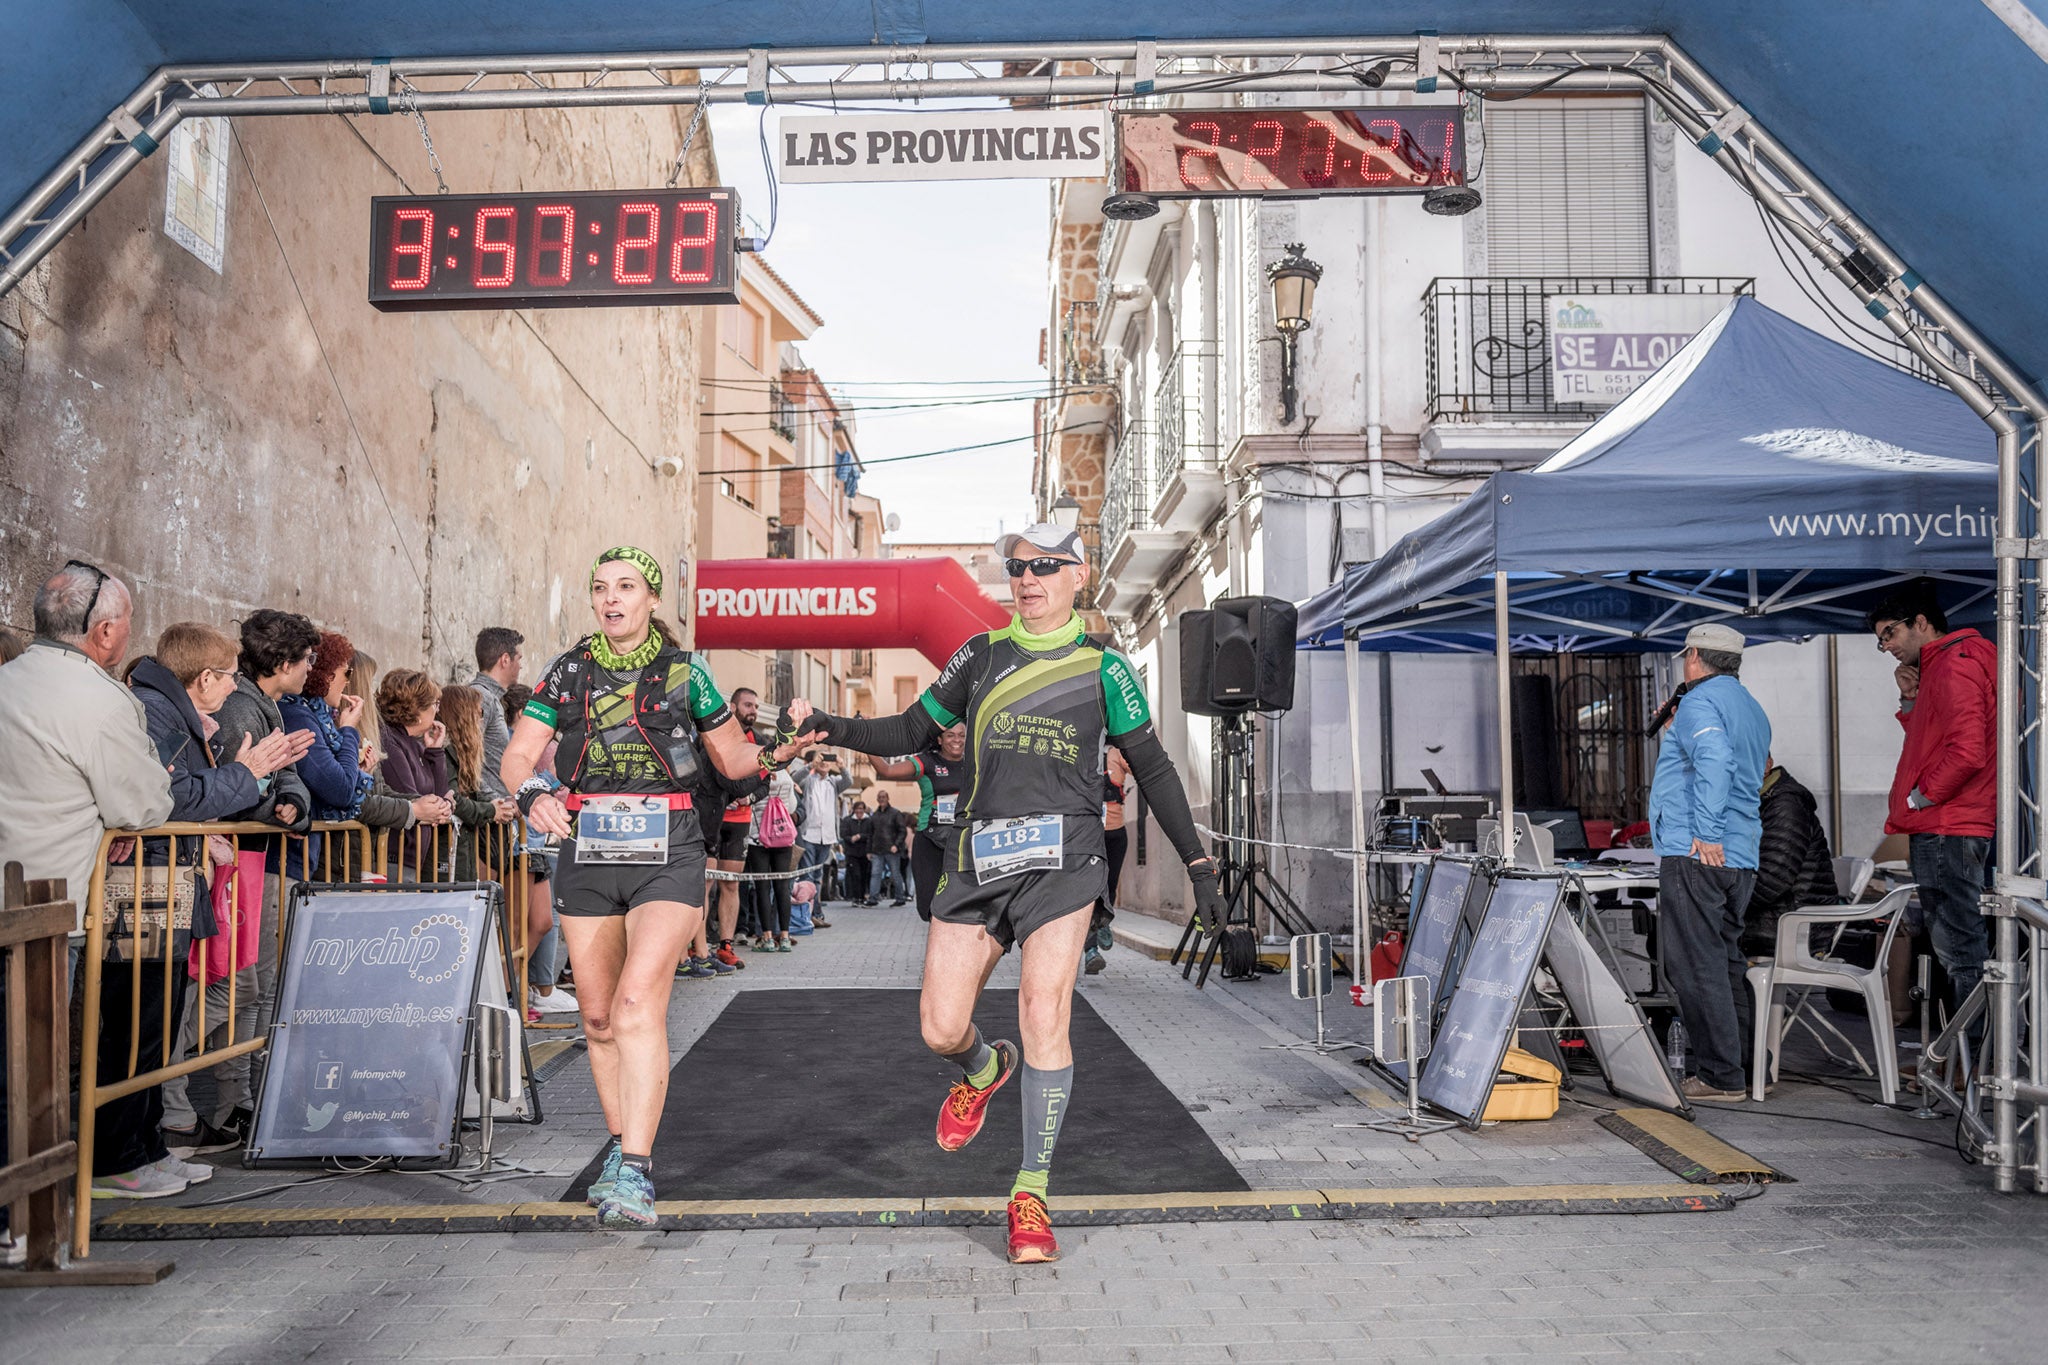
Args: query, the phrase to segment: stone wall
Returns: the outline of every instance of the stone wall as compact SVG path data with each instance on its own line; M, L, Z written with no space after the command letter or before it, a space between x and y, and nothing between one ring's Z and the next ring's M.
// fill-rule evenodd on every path
M630 540L671 562L694 543L699 341L714 336L710 309L641 308L380 314L364 301L370 196L434 190L422 142L409 118L244 119L233 145L224 272L217 274L163 234L164 157L142 163L0 307L0 621L26 629L37 584L68 556L89 559L128 580L139 600L135 650L146 650L164 624L194 617L228 627L258 605L296 609L347 633L388 668L426 664L439 676L467 675L474 632L491 623L523 630L534 664L591 628L581 586L596 550ZM454 192L660 185L682 139L685 109L436 114L430 127ZM708 135L691 151L690 183L716 179ZM661 455L680 458L680 476L657 472Z

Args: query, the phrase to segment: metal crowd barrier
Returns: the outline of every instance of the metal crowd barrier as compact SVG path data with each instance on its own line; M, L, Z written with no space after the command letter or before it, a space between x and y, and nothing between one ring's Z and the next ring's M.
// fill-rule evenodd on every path
M305 881L430 886L458 881L499 881L508 911L504 937L522 1018L527 1005L526 963L531 951L527 918L531 887L523 856L526 834L523 818L471 828L455 824L372 830L359 822L315 822L302 834L259 823L173 823L137 831L109 830L102 839L86 901L86 942L79 962L83 1011L72 1255L89 1256L92 1170L99 1108L111 1102L263 1049L267 1036L234 1037L240 970L256 964L240 960L237 925L219 926L227 941L227 1036L211 1047L204 977L189 980L196 1017L196 1049L191 1057L176 1057L180 1024L170 1007L175 974L189 971L184 952L178 951L174 920L181 838L224 837L238 862L246 839L283 840L277 877L277 947L282 945L290 881L284 874L285 859L295 845ZM129 921L130 1019L126 1076L113 1082L99 1081L102 991L107 947L105 909L110 853L123 841L135 842L125 864L136 867L136 908ZM164 985L161 1044L149 1059L140 1055L143 970L158 970L159 956ZM145 961L143 908L163 871L164 931L149 935L157 950ZM168 852L167 863L143 867L145 843ZM211 866L202 842L201 867ZM321 835L315 854L311 835Z

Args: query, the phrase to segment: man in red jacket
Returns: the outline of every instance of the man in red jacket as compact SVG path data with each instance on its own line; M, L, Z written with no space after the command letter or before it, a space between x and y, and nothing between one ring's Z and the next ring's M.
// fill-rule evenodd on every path
M1929 586L1920 583L1903 589L1871 611L1868 620L1881 649L1895 657L1905 741L1890 792L1886 832L1910 835L1910 865L1934 950L1950 979L1955 1007L1977 986L1990 951L1989 936L1979 907L1996 820L1996 648L1973 629L1950 630Z

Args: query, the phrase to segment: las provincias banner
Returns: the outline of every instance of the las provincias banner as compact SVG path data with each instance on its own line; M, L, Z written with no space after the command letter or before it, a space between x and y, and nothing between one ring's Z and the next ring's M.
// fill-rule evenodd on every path
M1099 178L1107 174L1107 122L1103 111L943 111L913 114L784 116L779 124L777 177L784 183L953 180L995 178Z
M970 636L1007 624L1010 612L986 594L955 559L936 557L853 561L764 559L701 562L696 569L693 601L697 649L914 648L941 667Z

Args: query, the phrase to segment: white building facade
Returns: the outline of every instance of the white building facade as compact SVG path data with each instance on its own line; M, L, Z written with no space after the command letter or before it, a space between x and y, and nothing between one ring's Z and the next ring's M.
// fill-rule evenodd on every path
M1209 794L1214 723L1180 712L1178 615L1230 595L1268 595L1300 602L1465 498L1487 473L1537 464L1603 412L1552 393L1545 296L1744 292L1830 337L1858 305L1831 281L1811 282L1785 245L1774 246L1747 195L1637 94L1531 97L1461 110L1480 208L1459 218L1430 215L1415 195L1163 201L1156 217L1104 222L1101 183L1064 181L1053 188L1053 310L1045 350L1054 385L1041 413L1037 483L1041 505L1074 495L1099 558L1094 606L1145 677L1163 737L1198 795ZM1350 845L1353 738L1371 803L1385 790L1422 789L1427 767L1452 791L1496 791L1499 769L1492 656L1368 654L1353 737L1340 654L1302 653L1293 710L1260 720L1260 837L1336 849ZM1890 662L1862 636L1753 647L1742 675L1773 718L1776 757L1815 792L1839 852L1866 854L1876 845L1899 738ZM1532 806L1570 806L1619 826L1643 817L1654 747L1642 728L1672 682L1668 663L1634 658L1566 656L1517 661L1518 778ZM1296 419L1282 425L1281 353L1265 271L1294 242L1324 270L1295 358ZM1276 875L1326 928L1349 928L1349 862L1299 851L1274 856ZM1139 820L1121 900L1170 914L1185 902L1185 881L1155 827ZM1448 97L1359 93L1356 104L1445 104Z

